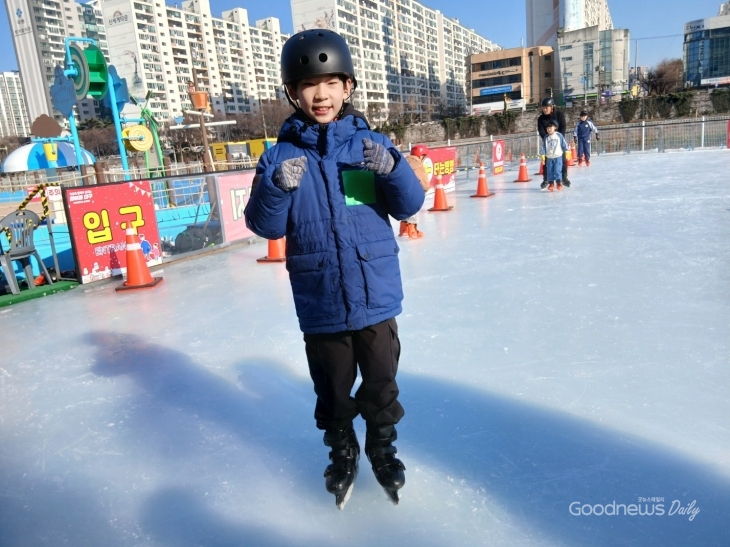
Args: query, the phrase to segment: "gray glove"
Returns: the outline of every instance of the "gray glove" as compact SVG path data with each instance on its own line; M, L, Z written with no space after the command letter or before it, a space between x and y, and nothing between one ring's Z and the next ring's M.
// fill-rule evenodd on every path
M279 167L275 171L272 178L275 185L285 192L290 192L297 189L307 169L307 158L304 156L283 161Z
M365 168L372 171L381 176L389 175L395 166L395 160L388 150L383 146L368 139L363 139L363 146L365 163L364 164Z

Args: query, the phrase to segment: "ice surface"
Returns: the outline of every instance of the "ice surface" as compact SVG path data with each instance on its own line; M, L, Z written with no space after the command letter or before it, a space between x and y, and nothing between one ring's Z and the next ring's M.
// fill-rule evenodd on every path
M55 545L88 546L421 546L494 545L505 546L730 545L730 176L730 151L712 151L597 157L590 168L571 169L572 188L556 193L539 192L537 176L530 184L513 184L515 172L488 179L495 198L472 200L477 173L461 174L450 213L420 213L423 240L399 242L406 297L399 323L403 351L398 379L406 415L399 425L398 451L408 469L399 507L390 504L363 457L353 495L342 512L323 486L328 452L312 419L314 398L284 265L255 263L266 251L266 244L243 246L164 267L165 283L153 290L118 294L113 284L90 286L0 310L3 344L0 360L0 547ZM651 497L664 497L664 515L571 516L569 504L634 504ZM684 510L668 515L675 499ZM364 441L364 423L355 426Z

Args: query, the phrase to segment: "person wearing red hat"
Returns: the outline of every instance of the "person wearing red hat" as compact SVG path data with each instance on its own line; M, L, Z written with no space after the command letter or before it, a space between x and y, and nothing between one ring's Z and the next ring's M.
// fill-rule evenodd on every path
M424 162L428 155L429 150L424 144L416 144L411 148L410 155L406 156L406 160L414 171L424 191L430 190L430 176L425 169ZM424 237L423 233L417 229L418 215L416 214L400 222L399 236L415 239Z

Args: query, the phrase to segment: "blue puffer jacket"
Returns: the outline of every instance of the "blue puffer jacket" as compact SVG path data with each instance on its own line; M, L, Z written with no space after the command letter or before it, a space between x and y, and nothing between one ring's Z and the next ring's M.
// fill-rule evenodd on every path
M424 192L412 169L386 136L371 131L362 115L348 106L341 120L324 125L314 124L298 113L290 117L283 125L276 145L264 153L258 164L255 187L245 210L246 225L256 234L267 239L287 238L287 264L300 328L305 333L329 333L362 329L400 314L403 295L398 258L398 249L388 215L401 221L416 213L424 202ZM363 138L385 145L396 160L392 174L381 177L363 169ZM275 170L285 159L307 156L307 169L298 189L287 193L273 184L272 177Z

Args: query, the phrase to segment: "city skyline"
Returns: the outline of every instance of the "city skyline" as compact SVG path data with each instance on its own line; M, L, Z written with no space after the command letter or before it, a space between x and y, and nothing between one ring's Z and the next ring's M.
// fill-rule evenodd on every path
M689 3L679 0L668 0L663 3L663 9L658 12L652 8L657 5L647 0L638 2L630 0L608 0L615 28L629 28L631 35L631 66L634 66L634 39L639 38L639 66L654 66L664 58L682 58L682 32L684 23L696 19L716 16L721 0L699 0ZM455 3L444 0L429 0L423 3L428 7L440 10L446 17L458 19L465 25L503 47L510 48L525 45L526 26L525 3L521 1L513 5L501 16L496 16L503 3L495 2L485 8L484 3L471 0ZM251 21L273 17L280 18L283 33L293 33L292 13L289 0L271 0L265 3L250 3L240 0L223 0L215 2L212 7L215 12L241 7L247 9ZM2 9L0 15L0 46L6 51L13 51L13 46L6 10ZM18 70L15 54L3 56L0 60L0 71ZM668 37L646 40L651 37ZM175 2L166 2L171 6Z

